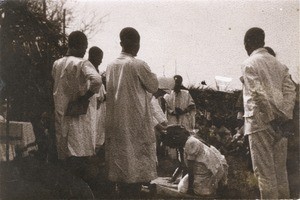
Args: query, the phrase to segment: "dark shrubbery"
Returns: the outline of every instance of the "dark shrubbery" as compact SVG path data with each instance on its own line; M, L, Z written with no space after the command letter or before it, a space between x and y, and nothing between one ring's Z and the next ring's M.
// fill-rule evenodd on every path
M1 43L0 66L1 80L4 82L5 86L1 93L1 101L9 98L10 108L9 119L17 121L31 121L31 118L41 115L44 111L48 111L52 109L52 84L51 71L53 61L64 54L65 49L62 44L63 36L61 28L61 24L54 21L48 21L42 13L42 8L38 9L38 2L17 0L13 1L2 1L0 6L0 12L1 18L0 22L1 26L0 43Z
M230 93L218 91L211 89L205 89L198 87L189 87L189 91L195 102L197 110L196 120L196 124L201 124L201 116L206 115L209 111L212 121L220 119L225 126L232 131L238 126L239 122L237 119L237 114L240 108L236 106L240 93L241 95L241 90L237 90Z

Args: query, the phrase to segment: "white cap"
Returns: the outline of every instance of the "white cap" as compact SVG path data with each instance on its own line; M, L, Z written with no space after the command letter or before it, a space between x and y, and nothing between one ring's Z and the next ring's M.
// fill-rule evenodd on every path
M159 84L158 88L164 90L169 93L174 87L175 86L175 82L173 78L174 77L158 77L158 80Z

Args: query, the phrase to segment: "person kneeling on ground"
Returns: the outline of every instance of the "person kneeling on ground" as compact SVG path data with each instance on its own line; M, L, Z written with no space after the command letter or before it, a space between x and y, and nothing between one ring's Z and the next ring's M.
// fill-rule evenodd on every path
M188 131L167 131L167 135L166 133L163 138L163 142L167 145L173 148L183 149L184 155L184 160L187 167L187 173L180 181L178 185L178 191L182 193L186 193L199 195L204 196L215 195L219 184L227 185L227 176L228 166L224 156L214 147L189 134ZM168 127L168 129L172 129L172 127Z

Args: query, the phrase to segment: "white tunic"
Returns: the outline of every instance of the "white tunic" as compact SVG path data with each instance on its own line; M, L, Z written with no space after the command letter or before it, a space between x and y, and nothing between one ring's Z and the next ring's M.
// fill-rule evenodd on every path
M104 85L102 85L99 92L96 96L100 102L100 106L98 110L97 108L97 113L96 128L96 147L100 147L104 144L105 138L105 124L106 106L106 102L104 99L105 94L106 96L106 91Z
M160 123L166 122L167 124L167 119L165 113L164 114L159 104L158 99L157 99L153 96L151 100L151 108L153 116L153 122L155 127L158 124L162 124Z
M173 111L175 110L175 107L182 108L180 109L185 110L188 106L193 105L195 105L194 101L191 96L187 90L181 90L177 95L173 90L170 94L166 94L164 97L166 101L167 105L167 109ZM182 125L187 129L191 131L194 127L194 123L195 111L192 111L181 115L177 118L176 116L168 114L168 124L171 125L177 124Z
M52 73L54 81L53 95L55 107L55 124L58 156L60 160L70 156L92 156L95 152L95 139L96 135L94 125L96 122L96 96L91 97L88 109L87 114L74 117L72 116L65 116L68 103L75 100L86 93L88 89L96 93L98 92L102 82L100 76L90 62L81 58L70 56L66 56L54 62Z
M123 182L127 183L146 182L155 179L157 175L156 170L156 153L154 144L156 139L155 136L150 104L151 97L146 92L155 93L158 88L158 82L157 77L150 69L146 63L133 57L128 54L122 53L114 62L108 65L106 73L107 87L106 116L106 127L105 131L106 135L105 147L106 159L109 180L115 182Z
M268 123L276 118L281 117L292 119L293 115L293 110L295 103L295 95L296 97L295 87L288 72L288 68L282 64L273 56L268 53L266 49L260 48L251 53L250 57L243 63L242 68L244 83L243 94L245 125L245 134L249 134L263 130L268 129Z
M214 147L212 146L209 147L193 136L190 136L186 143L184 148L185 160L195 161L193 170L194 174L194 184L193 182L194 193L198 195L210 195L216 192L218 186L218 182L222 180L227 185L227 170L228 166L224 156ZM178 186L178 190L183 193L186 193L188 189L188 173L180 182Z

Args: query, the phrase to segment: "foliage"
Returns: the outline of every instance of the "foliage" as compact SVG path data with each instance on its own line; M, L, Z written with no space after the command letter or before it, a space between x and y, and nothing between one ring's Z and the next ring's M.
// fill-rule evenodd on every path
M65 49L62 43L63 38L60 21L55 20L51 21L46 19L41 9L36 2L19 0L1 2L0 12L1 18L0 24L1 26L0 33L1 50L0 59L0 69L1 79L5 84L5 91L1 93L1 100L5 99L9 97L10 103L10 120L29 121L32 117L40 115L41 112L51 110L52 102L52 96L51 91L52 85L51 70L53 62L64 54Z
M200 115L204 115L205 113L210 112L212 119L220 118L224 123L226 127L232 130L238 125L237 119L237 112L239 111L239 107L237 105L238 99L241 93L241 90L237 90L229 93L215 90L211 89L203 89L205 88L191 86L189 89L191 95L195 102L197 110L199 111ZM199 125L200 116L198 114L196 121Z

